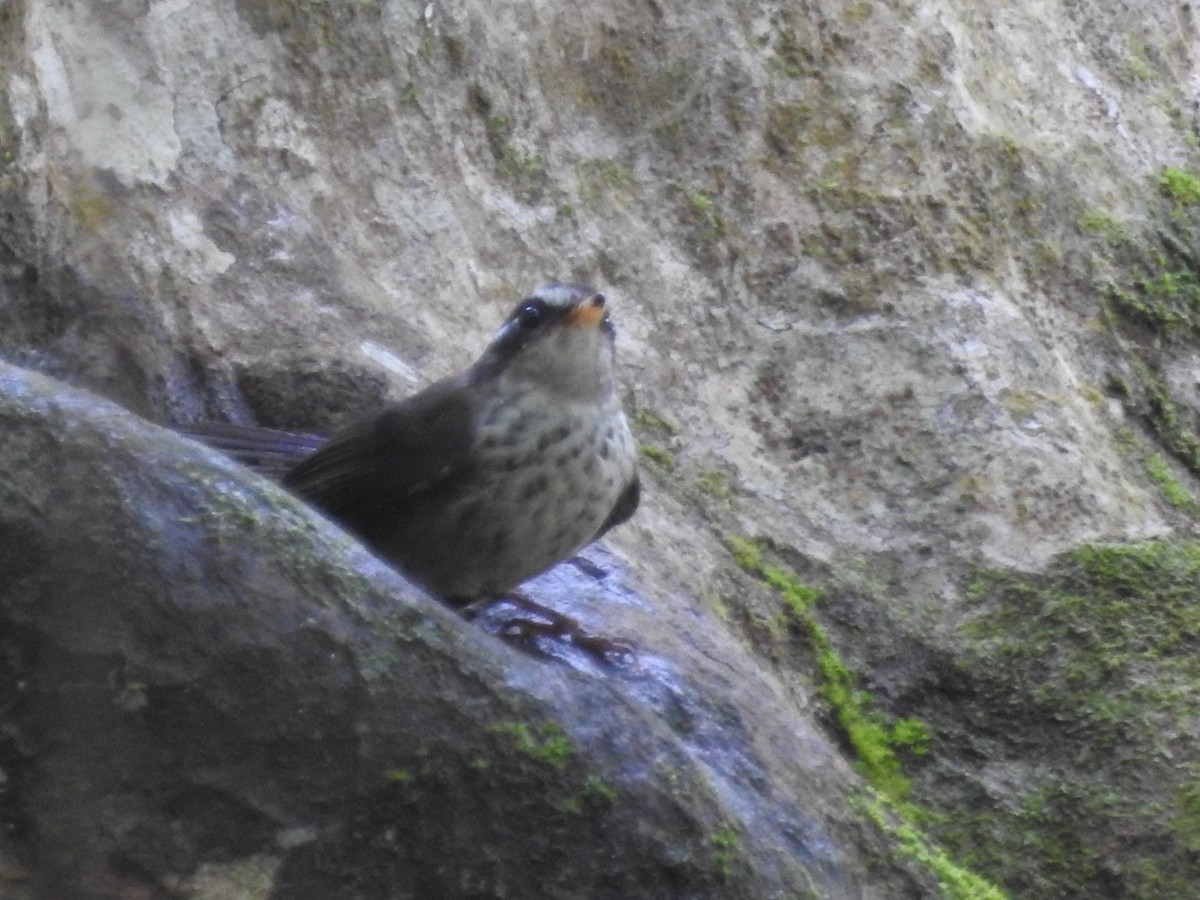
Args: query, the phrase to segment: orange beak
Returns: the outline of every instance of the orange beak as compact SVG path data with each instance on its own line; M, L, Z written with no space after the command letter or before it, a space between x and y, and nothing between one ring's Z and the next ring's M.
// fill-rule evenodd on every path
M598 293L579 303L565 318L566 324L573 327L599 327L605 317L605 297Z

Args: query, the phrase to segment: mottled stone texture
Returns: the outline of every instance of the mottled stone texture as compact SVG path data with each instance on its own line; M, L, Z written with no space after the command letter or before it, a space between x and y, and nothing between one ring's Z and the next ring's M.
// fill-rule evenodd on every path
M573 668L519 653L427 598L282 491L97 398L10 366L0 368L0 452L13 466L2 485L0 599L6 847L29 871L11 877L27 897L194 896L201 873L233 897L249 863L270 888L244 895L284 898L531 896L637 897L802 894L860 896L863 865L853 825L826 792L846 789L846 770L817 735L743 718L737 690L711 691L718 672L647 657L620 670ZM823 770L820 790L801 776L804 768ZM570 586L588 593L587 577Z

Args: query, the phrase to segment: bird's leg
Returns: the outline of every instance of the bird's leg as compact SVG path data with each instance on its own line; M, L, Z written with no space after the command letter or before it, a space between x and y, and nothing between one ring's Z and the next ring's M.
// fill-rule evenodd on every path
M496 603L505 601L545 621L536 623L525 619L513 619L504 623L501 634L522 639L544 635L567 641L604 663L623 664L623 660L633 656L633 650L628 645L612 639L588 633L576 620L533 600L521 593L513 591L496 597L478 600L462 609L463 616L473 620L480 612Z
M498 599L507 601L534 615L547 620L547 627L546 632L560 637L573 637L583 633L582 626L575 620L559 612L534 601L525 595L516 591L506 594Z

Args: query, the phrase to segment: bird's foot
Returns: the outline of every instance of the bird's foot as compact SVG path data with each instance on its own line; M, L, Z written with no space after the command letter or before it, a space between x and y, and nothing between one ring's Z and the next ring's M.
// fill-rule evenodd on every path
M494 633L524 651L543 656L550 655L539 645L539 639L546 638L575 646L598 662L607 666L625 667L632 663L636 655L632 647L620 641L588 632L574 619L536 602L521 594L514 592L490 599L484 604L475 603L463 610L463 614L472 620L503 601L522 610L528 616L516 616L501 620Z

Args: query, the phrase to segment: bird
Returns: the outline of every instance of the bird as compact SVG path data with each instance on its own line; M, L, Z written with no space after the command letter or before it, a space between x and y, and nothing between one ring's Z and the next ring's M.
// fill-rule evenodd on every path
M636 446L619 397L615 361L615 331L605 295L584 283L553 282L539 287L517 303L481 356L469 368L363 417L324 440L316 436L251 426L211 423L180 426L179 430L280 479L285 487L360 538L371 549L448 605L464 610L492 600L509 599L553 621L553 628L585 644L583 632L570 620L515 591L521 584L572 556L633 516L641 500Z

